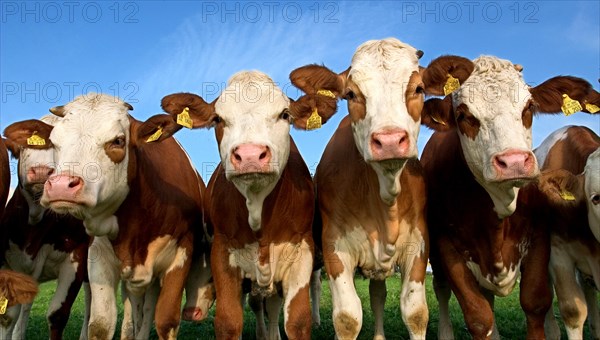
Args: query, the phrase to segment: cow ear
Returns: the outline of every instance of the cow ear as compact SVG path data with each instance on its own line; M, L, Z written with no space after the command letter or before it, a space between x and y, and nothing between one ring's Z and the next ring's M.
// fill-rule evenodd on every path
M182 128L182 126L176 123L170 115L164 114L159 114L149 118L138 127L135 140L138 145L141 145L145 143L155 143L160 142L170 137Z
M463 57L449 55L451 56L442 56L435 59L425 68L420 69L422 78L425 85L425 92L430 95L435 95L440 96L449 94L453 87L448 87L447 91L443 90L445 86L452 81L452 77L458 81L457 87L459 86L470 76L474 69L474 64L468 59Z
M546 171L541 174L538 180L538 187L549 203L556 207L568 207L576 206L582 203L585 197L584 190L584 180L582 175L575 175L566 170L558 169L559 170Z
M38 286L34 279L28 275L12 271L13 270L0 270L0 294L8 300L8 306L31 303L34 299L38 292Z
M3 131L6 138L6 144L9 149L15 158L18 158L20 149L22 148L43 149L47 149L52 147L52 143L49 138L53 126L45 123L42 121L33 119L18 122L11 124Z
M214 107L214 102L209 104L201 97L195 94L189 93L176 93L165 96L162 100L161 103L163 110L172 116L178 124L190 128L203 128L212 126L217 116Z
M452 104L452 100L450 96L446 96L444 99L436 98L432 98L425 101L421 116L421 124L425 125L430 128L436 131L446 131L450 130L456 126Z
M530 92L540 111L546 113L556 113L563 112L566 114L582 111L588 113L596 113L600 111L600 93L594 90L591 84L583 79L570 76L559 76L550 79L535 87L530 88ZM569 109L570 104L571 108L575 107L575 109Z
M290 112L293 118L293 123L296 128L308 130L318 128L329 120L337 111L337 101L341 96L343 92L349 69L340 74L334 72L323 66L315 65L306 65L295 70L290 73L290 79L293 85L302 90L305 94L296 100L292 100L290 104Z

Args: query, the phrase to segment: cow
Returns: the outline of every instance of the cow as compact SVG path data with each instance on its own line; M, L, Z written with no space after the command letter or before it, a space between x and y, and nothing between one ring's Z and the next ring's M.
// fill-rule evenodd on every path
M434 289L440 305L439 338L454 338L448 310L449 296L454 293L461 307L467 327L474 339L495 338L499 336L493 314L494 296L506 296L511 292L520 274L520 303L527 317L527 339L544 339L544 317L551 304L552 295L548 282L548 264L550 253L549 232L536 216L543 212L545 207L535 204L539 195L531 182L539 175L539 167L532 151L531 130L534 113L560 113L562 105L567 114L575 106L588 112L589 105L600 105L600 96L586 80L569 76L554 77L535 87L529 87L523 80L522 71L523 67L493 56L481 56L472 61L464 58L453 61L451 69L460 68L470 70L467 79L453 86L453 93L446 92L444 98L430 98L425 103L422 117L425 124L436 131L426 144L421 159L427 181L428 223L432 245L430 258L434 277ZM439 95L444 95L443 88L452 83L453 73L440 70L434 83Z
M292 83L307 94L317 97L320 113L326 117L336 113L338 98L348 101L348 116L344 117L326 147L315 173L318 215L322 223L322 237L323 257L332 295L334 328L338 339L352 339L357 337L362 327L362 307L354 285L355 268L360 268L364 276L370 280L369 290L371 306L375 320L375 339L384 339L383 315L386 292L385 279L393 274L398 267L402 277L401 306L402 318L412 338L425 338L428 319L428 310L424 284L429 248L428 234L425 217L425 184L421 167L417 159L417 141L425 93L427 92L430 67L419 67L419 59L424 53L394 38L368 41L358 47L347 70L338 74L323 66L309 65L298 68L289 75ZM445 56L437 61L442 67L455 57ZM457 68L455 76L462 80L466 71Z
M314 207L314 189L309 171L289 133L291 122L296 128L304 129L311 126L308 119L314 109L319 109L313 96L302 97L296 101L290 100L268 75L258 71L241 71L232 76L223 92L210 104L196 94L176 93L163 98L161 107L175 119L188 116L192 128L214 128L221 161L208 183L206 205L209 224L214 231L211 255L211 267L217 296L216 313L214 322L216 337L220 339L237 339L241 334L243 322L242 305L242 283L249 281L257 310L262 308L262 297L266 298L265 309L269 318L268 339L279 338L278 314L283 302L285 332L290 339L309 339L311 332L311 314L309 298L309 283L313 266L314 244L312 234Z
M600 287L600 138L594 131L582 126L565 126L549 135L534 152L543 172L540 177L538 186L547 197L547 204L553 208L544 217L551 234L550 272L558 300L560 313L563 319L569 339L582 339L584 321L588 318L593 337L600 340L600 316L595 287ZM552 309L547 314L546 324L547 336L552 339L560 339L560 334ZM584 278L590 278L591 285L576 277L577 272Z
M86 234L80 221L70 216L59 216L40 206L39 200L43 192L44 183L54 169L52 152L48 150L35 150L36 145L23 146L13 142L14 134L8 127L5 131L7 146L13 157L18 159L18 184L0 221L2 248L0 255L3 267L29 275L39 283L57 279L57 286L47 310L47 317L51 339L61 339L66 326L72 306L82 285L87 279L87 251L91 238ZM18 339L24 338L32 304L15 306L8 314L19 316L10 320L6 327L2 326L3 337ZM87 338L87 320L89 309L87 304L80 338ZM51 115L42 118L42 121L52 125L58 117ZM90 301L86 283L86 301ZM36 144L34 140L28 144Z
M69 214L82 220L86 233L94 237L88 255L88 273L92 295L88 334L91 339L113 338L117 319L116 290L119 280L123 281L125 313L131 315L131 322L123 322L121 336L125 338L147 338L153 318L158 336L162 339L174 339L177 335L181 312L180 305L186 278L190 268L195 236L202 231L202 199L205 186L182 147L170 136L182 126L176 125L156 130L166 121L172 121L170 116L162 114L153 116L142 123L129 115L132 106L118 98L105 94L90 93L77 97L66 105L52 108L50 112L62 117L53 127L38 121L19 122L9 126L18 137L15 141L23 146L33 133L47 141L43 147L53 150L54 160L60 171L53 172L45 183L40 203L60 214Z

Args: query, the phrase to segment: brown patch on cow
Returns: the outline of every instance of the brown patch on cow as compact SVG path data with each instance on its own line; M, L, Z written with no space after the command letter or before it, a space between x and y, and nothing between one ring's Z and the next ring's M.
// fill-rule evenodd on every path
M0 137L0 216L2 216L6 205L6 201L8 196L10 184L10 172L8 155L6 145L5 147L4 139Z
M109 339L109 332L107 328L105 326L108 322L107 318L100 317L89 324L88 329L88 333L90 336L90 340L104 340Z
M537 86L530 89L530 93L537 104L541 112L550 113L559 113L563 104L563 94L567 94L571 98L580 102L584 112L589 112L585 107L585 103L590 103L600 107L600 93L594 90L591 84L580 78L569 76L559 76L550 79Z
M193 128L200 128L209 127L213 124L216 117L215 108L215 103L218 98L210 104L206 102L203 98L195 94L189 93L175 93L164 97L161 101L161 106L164 111L168 113L176 120L176 116L180 114L187 107L189 110L189 114L193 121Z
M405 96L405 100L409 115L412 117L415 122L416 122L420 119L424 104L424 84L419 73L415 71L411 75L406 89Z
M434 98L429 99L424 102L423 109L421 115L421 124L425 125L430 128L436 131L447 131L456 127L456 122L454 118L454 114L452 100L451 96L446 96L444 99Z
M125 157L126 153L126 143L125 136L120 136L109 142L105 143L104 148L105 152L114 164L122 162Z
M530 129L532 125L533 121L533 115L536 111L537 113L538 108L534 101L530 100L529 100L524 109L522 113L522 123L525 128Z
M337 111L337 98L332 98L324 95L314 94L306 95L302 96L295 101L291 100L290 107L290 113L293 118L292 122L295 128L302 129L306 129L307 120L312 114L315 109L317 109L317 113L322 119L322 124L325 124Z
M311 331L312 315L310 307L309 288L309 283L307 285L299 289L296 295L291 300L288 306L288 318L285 325L286 333L290 339L310 339Z
M414 332L418 334L425 334L429 318L427 307L424 308L420 308L408 317L407 323L407 327Z
M433 60L426 69L421 69L422 79L425 85L425 92L432 95L444 95L444 91L443 88L447 81L449 74L458 79L461 84L469 77L474 69L474 65L470 60L463 57L455 56L442 56Z
M471 139L474 140L479 132L481 124L479 120L470 112L467 105L463 103L459 105L456 109L455 114L458 127L461 133Z
M348 103L348 111L353 123L358 122L362 120L366 117L366 98L360 90L358 86L353 82L351 76L348 80L347 89L345 90L344 97Z
M47 149L53 146L49 138L51 132L54 127L39 120L32 119L14 123L10 125L4 130L4 134L7 139L13 143L7 143L13 153L18 155L17 146L35 149ZM31 137L34 133L46 142L42 145L29 145L27 139Z
M335 318L334 323L334 327L336 331L336 335L341 339L349 339L355 337L360 331L360 327L359 322L350 315L344 312L340 312Z
M298 68L291 72L289 77L292 84L307 94L311 95L322 89L331 91L338 97L340 97L344 88L344 78L334 72L323 66L312 64L313 65L308 65ZM343 74L348 72L345 71Z
M583 171L589 155L597 149L600 145L600 137L587 127L579 126L574 126L567 129L567 138L557 141L548 153L542 168L544 170L564 169L569 171L574 174L579 174Z

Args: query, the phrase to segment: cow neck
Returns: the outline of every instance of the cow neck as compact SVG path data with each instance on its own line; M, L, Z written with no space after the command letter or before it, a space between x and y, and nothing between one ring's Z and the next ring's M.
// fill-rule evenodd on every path
M264 202L267 196L269 196L280 180L280 177L258 190L253 190L253 186L244 185L244 186L234 184L239 192L240 192L245 199L246 206L248 211L248 223L253 232L257 232L260 231L262 223L262 214Z

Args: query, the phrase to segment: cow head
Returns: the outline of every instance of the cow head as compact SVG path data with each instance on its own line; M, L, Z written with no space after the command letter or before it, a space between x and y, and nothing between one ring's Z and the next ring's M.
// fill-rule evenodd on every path
M214 102L208 104L198 95L187 93L170 94L162 99L162 108L176 120L182 115L189 115L192 128L207 128L214 127L222 165L227 179L231 181L245 198L249 212L249 224L253 230L258 230L260 226L263 201L273 189L278 181L287 163L290 150L290 122L297 119L298 125L306 121L306 117L299 115L292 118L290 105L301 105L292 102L266 74L256 71L242 71L231 77L226 88Z
M31 225L37 224L43 217L45 210L40 204L40 200L44 190L44 183L56 170L52 148L40 149L34 144L39 144L52 143L48 140L43 140L38 136L38 141L32 140L24 146L18 143L19 133L16 129L8 128L4 131L7 138L6 144L14 158L18 158L18 188L28 203L29 214L28 223ZM41 122L52 125L60 118L54 115L47 115L41 118ZM44 129L40 124L40 131ZM27 138L31 138L30 134Z
M306 93L307 97L312 98L319 113L324 119L328 119L336 110L335 99L345 99L348 103L348 108L355 144L362 157L376 172L379 180L381 197L384 202L391 204L400 191L399 176L407 160L417 157L417 140L420 127L425 94L429 87L425 75L430 68L420 68L418 62L422 52L394 38L367 41L356 50L349 68L338 75L324 66L310 65L298 68L289 75L293 84ZM458 68L446 70L445 74L450 72L463 81L471 71ZM439 63L446 59L459 58L448 56L440 59ZM313 109L309 105L304 109Z
M465 160L475 178L485 189L493 200L496 212L500 218L511 215L515 211L518 188L539 175L538 163L531 149L532 141L531 129L534 113L560 113L565 95L581 103L583 110L587 112L586 104L600 105L600 95L584 80L572 77L555 77L533 88L529 87L524 81L521 73L522 67L505 60L488 56L482 56L471 62L465 59L457 59L451 68L463 68L467 65L473 65L472 71L466 80L460 82L460 87L443 99L433 98L426 101L423 113L423 123L436 130L441 131L455 129L459 135ZM441 70L429 72L435 77L424 80L432 84L432 94L442 95L444 85L448 83L447 67L433 60L432 64L439 66Z
M596 152L590 155L587 161L586 167L583 173L576 175L567 170L561 169L546 171L542 172L538 180L537 186L544 195L546 201L552 209L562 215L571 216L581 211L580 207L585 206L587 211L588 222L590 229L600 243L600 220L599 216L600 196L600 148Z
M54 114L62 117L52 126L37 120L18 122L6 128L17 137L12 140L25 147L34 135L46 141L43 145L34 145L40 149L52 149L56 170L47 180L44 185L44 192L40 201L41 205L60 213L68 213L84 221L88 233L98 236L114 236L118 230L114 213L129 193L130 159L132 149L141 143L145 143L156 127L164 123L171 123L172 119L166 115L158 115L141 124L129 116L128 112L132 107L118 98L103 94L90 93L76 98L71 102L63 106L50 109ZM157 143L170 136L177 128L170 124L165 126L162 135L156 138Z

